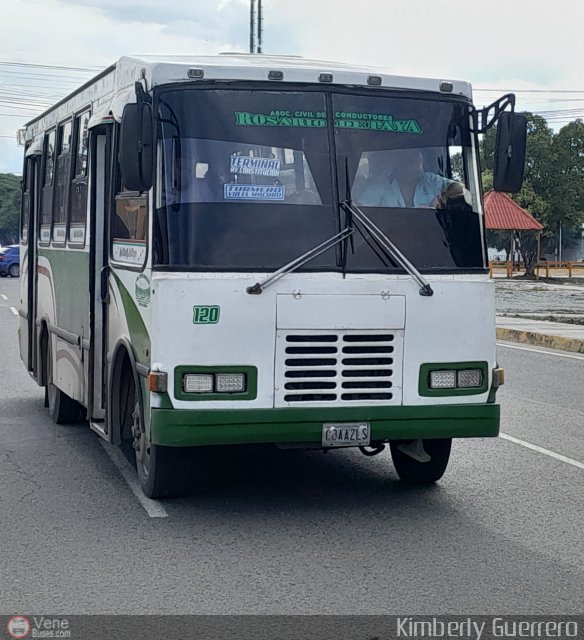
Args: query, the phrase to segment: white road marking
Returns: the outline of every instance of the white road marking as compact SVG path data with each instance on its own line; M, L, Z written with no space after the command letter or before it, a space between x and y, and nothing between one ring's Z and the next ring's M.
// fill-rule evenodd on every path
M548 351L544 350L505 344L497 342L497 346L512 349L514 349L532 352L548 355L567 358L580 360L584 360L584 356L580 355L574 355L570 354L558 353L554 351Z
M18 316L18 312L16 308L12 306L10 307L9 307L11 312L16 316Z
M0 296L2 299L6 301L7 300L8 300L7 296L4 294L0 294Z
M539 453L543 454L560 461L573 466L582 470L584 470L584 463L580 462L539 446L532 444L509 435L508 434L500 433L500 437L504 439L529 449Z
M139 486L135 471L119 449L101 439L100 441L105 451L124 479L132 492L138 500L150 518L167 518L168 514L163 505L159 502L146 497Z

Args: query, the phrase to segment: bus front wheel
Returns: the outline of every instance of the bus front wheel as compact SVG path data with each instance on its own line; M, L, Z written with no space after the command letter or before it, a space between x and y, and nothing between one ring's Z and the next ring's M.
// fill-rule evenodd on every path
M420 450L420 454L415 457L403 451L403 445L409 446L407 442L391 442L390 446L393 463L399 477L402 481L412 484L431 484L439 480L443 475L447 468L450 456L452 440L450 437L443 439L430 439L420 440L424 448Z
M142 490L146 496L153 499L180 496L184 491L184 483L181 475L184 470L181 466L179 458L180 451L173 448L157 445L150 442L145 431L142 413L138 401L136 400L132 417L132 432L137 472Z

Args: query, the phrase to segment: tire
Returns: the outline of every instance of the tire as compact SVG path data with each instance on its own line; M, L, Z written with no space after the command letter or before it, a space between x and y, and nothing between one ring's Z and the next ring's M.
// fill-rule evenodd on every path
M46 356L47 376L47 382L45 400L51 418L55 424L62 425L81 421L82 418L81 405L59 389L53 382L53 375L50 342L50 337L47 342Z
M126 422L121 422L122 433L127 432L128 421L131 421L130 431L132 435L135 463L138 477L142 490L146 496L153 499L177 497L183 494L186 488L184 450L157 445L150 442L146 433L142 410L136 393L136 389L133 377L130 385L120 385L120 390L123 394L126 386L127 392L127 398L119 398L120 418ZM133 412L129 412L127 407L133 407Z
M17 264L11 264L8 271L11 277L18 277L19 275L19 265Z
M390 446L393 463L399 478L403 481L412 484L432 484L439 480L445 472L449 461L452 441L451 437L446 439L430 439L422 440L424 451L430 456L430 460L426 462L420 462L411 457L399 449L400 445L407 443L403 441L390 442Z
M2 272L0 272L0 277L5 278L8 276L8 273Z

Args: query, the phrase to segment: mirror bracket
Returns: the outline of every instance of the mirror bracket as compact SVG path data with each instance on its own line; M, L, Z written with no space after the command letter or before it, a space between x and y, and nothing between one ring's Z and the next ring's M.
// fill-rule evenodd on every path
M136 80L135 85L135 89L136 99L137 103L145 103L152 104L152 97L145 91L143 87L142 82Z
M495 125L501 114L510 106L510 113L514 113L516 98L514 94L509 93L504 95L489 105L480 110L473 110L473 122L475 134L484 134Z

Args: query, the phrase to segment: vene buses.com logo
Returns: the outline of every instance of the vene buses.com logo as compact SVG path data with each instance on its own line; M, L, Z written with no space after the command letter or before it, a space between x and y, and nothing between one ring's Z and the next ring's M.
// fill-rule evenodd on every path
M28 618L21 616L13 616L8 620L7 631L10 638L21 639L28 638L31 630L31 624Z

